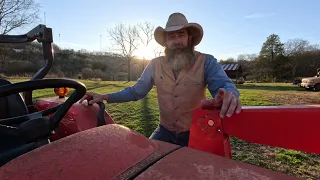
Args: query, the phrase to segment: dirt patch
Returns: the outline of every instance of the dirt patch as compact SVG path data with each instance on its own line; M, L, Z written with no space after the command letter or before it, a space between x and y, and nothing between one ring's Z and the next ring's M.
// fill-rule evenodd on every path
M284 92L286 93L280 92L273 92L271 93L267 93L262 95L262 96L267 98L274 102L278 105L297 105L316 104L320 104L320 92Z

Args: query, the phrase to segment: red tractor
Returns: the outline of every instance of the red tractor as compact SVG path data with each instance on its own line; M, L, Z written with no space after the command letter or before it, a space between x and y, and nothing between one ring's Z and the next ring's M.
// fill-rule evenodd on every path
M2 180L54 179L174 179L298 179L291 176L232 160L229 136L234 136L250 142L320 154L319 131L320 123L318 119L320 112L320 108L316 106L284 106L262 107L244 107L241 113L232 117L221 120L218 115L219 111L205 107L194 111L190 135L189 147L181 147L176 145L149 139L138 133L114 122L105 110L104 103L90 105L77 103L86 92L86 85L71 79L43 79L53 65L52 36L52 30L44 25L40 25L25 35L0 35L0 43L23 43L37 40L42 43L45 65L28 81L11 84L8 80L0 79L0 160L1 165L0 176ZM46 88L55 88L54 90L59 97L32 100L32 91ZM71 88L75 89L67 99L65 96L69 90L65 88ZM18 94L24 91L23 98Z

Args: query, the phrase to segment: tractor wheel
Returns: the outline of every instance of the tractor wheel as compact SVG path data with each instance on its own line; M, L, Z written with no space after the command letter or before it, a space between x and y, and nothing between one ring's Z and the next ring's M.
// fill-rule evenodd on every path
M320 92L320 83L318 84L316 84L314 88L314 91L318 92L319 90Z

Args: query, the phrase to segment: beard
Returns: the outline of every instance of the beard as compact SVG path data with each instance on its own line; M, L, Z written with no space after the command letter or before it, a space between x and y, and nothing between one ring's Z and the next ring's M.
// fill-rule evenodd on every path
M183 47L182 45L178 44L179 45L175 45L174 48L170 49L169 48L165 48L165 55L167 58L169 64L174 72L178 72L182 69L186 68L187 69L191 68L195 62L194 47L195 46L191 46Z

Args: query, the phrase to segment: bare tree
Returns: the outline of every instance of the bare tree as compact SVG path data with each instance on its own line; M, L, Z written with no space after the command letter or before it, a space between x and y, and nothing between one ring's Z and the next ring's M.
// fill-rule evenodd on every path
M285 45L285 52L288 58L289 58L289 62L287 64L291 71L291 77L293 80L295 76L298 68L299 62L301 59L300 57L305 53L310 50L312 46L310 44L307 40L297 39L289 39L287 43Z
M131 81L131 67L136 64L131 63L134 58L134 54L136 50L138 50L139 45L143 44L147 47L152 40L153 40L153 36L154 26L149 22L145 22L143 23L139 23L136 25L126 25L122 23L119 24L115 26L115 27L108 30L107 31L112 41L113 51L117 51L122 56L125 61L124 65L125 64L127 65L128 73L128 81ZM123 64L119 66L122 68Z
M139 37L141 42L147 47L149 44L154 38L153 34L154 32L154 24L150 23L152 22L145 21L142 25L142 23L138 23L137 26L140 31L143 31L139 33Z
M122 23L111 29L107 30L113 42L113 47L114 45L116 51L120 52L120 53L124 59L128 69L128 81L131 81L131 60L132 62L134 52L136 51L139 45L139 34L137 29L136 26L126 25Z
M0 34L6 34L15 29L27 25L34 23L39 17L38 16L39 9L40 5L34 1L36 0L0 0Z

